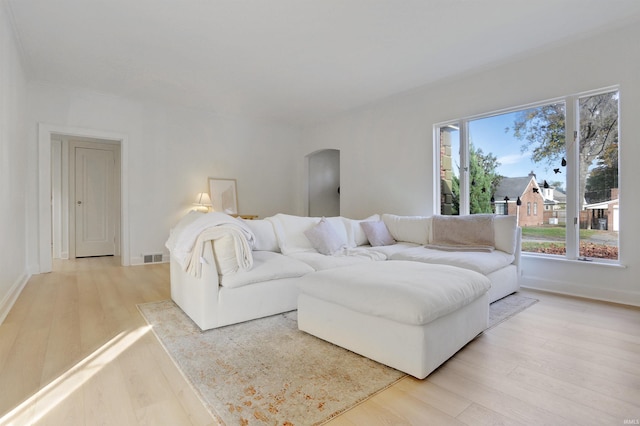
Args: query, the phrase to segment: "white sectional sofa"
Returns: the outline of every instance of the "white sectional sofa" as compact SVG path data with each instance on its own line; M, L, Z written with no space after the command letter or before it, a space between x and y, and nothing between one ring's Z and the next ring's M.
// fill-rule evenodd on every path
M489 303L519 290L520 230L516 225L515 217L490 215L420 217L383 214L360 220L338 217L328 218L304 217L281 214L262 220L241 221L219 213L202 214L190 213L174 229L167 243L171 253L171 297L199 327L204 330L298 309L298 329L422 379L488 327Z
M223 232L216 233L212 241L198 242L197 273L185 270L184 259L179 259L176 241L190 229L202 229L207 226L207 218L212 217L211 226L221 223L221 213L204 213L191 212L176 225L167 243L170 253L171 297L180 308L203 330L219 327L297 309L300 277L320 271L360 264L393 260L449 265L475 271L489 278L491 287L488 291L488 303L519 290L520 232L513 216L490 215L492 241L486 243L492 248L478 246L477 242L470 240L468 245L459 238L447 248L434 238L434 223L438 224L444 217L401 216L389 214L375 215L363 220L355 220L343 217L323 218L280 214L261 220L245 221L228 217L223 219L221 229L228 225L241 227L251 235L251 253L240 253L241 245ZM330 225L333 237L325 240L335 243L336 235L342 246L329 255L330 247L322 246L323 241L313 243L305 232L319 225L321 221ZM372 246L362 224L375 225L388 233L392 241L375 241L380 245ZM451 217L461 223L452 225L458 230L478 228L477 223L463 223L467 217ZM248 256L252 259L248 268L241 261ZM376 240L375 229L369 233Z

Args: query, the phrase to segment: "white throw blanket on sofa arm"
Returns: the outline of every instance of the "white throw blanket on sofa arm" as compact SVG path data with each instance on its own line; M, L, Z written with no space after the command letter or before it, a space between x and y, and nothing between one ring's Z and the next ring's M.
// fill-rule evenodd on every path
M182 268L187 272L200 278L201 268L201 259L203 255L205 244L226 235L231 235L234 241L236 256L241 270L249 270L253 265L252 249L255 237L250 228L240 220L222 213L214 212L203 215L183 228L179 235L169 239L166 245Z

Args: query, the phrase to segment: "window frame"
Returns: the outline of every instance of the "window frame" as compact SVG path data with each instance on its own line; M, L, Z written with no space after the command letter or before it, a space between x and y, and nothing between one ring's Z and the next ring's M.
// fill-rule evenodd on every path
M434 168L433 179L434 200L433 207L434 214L440 214L440 196L441 186L440 175L441 165L440 148L441 144L440 135L440 129L447 126L454 125L459 127L460 165L460 174L459 215L465 215L470 214L469 185L469 147L468 124L472 121L543 106L555 103L565 103L565 152L567 160L566 173L566 215L567 219L565 241L566 250L565 255L557 255L527 252L522 252L522 255L535 257L554 258L572 261L585 261L610 265L621 265L621 252L618 253L618 259L582 258L579 254L580 235L579 224L579 157L578 142L580 137L579 112L579 102L581 98L617 91L618 95L618 141L619 151L622 142L620 118L621 114L620 107L621 90L619 84L601 88L492 111L485 113L462 117L433 124L433 164ZM618 196L618 205L622 205L622 198ZM618 168L620 169L620 154L618 154ZM618 238L618 249L620 250L620 232ZM619 172L618 181L622 180Z

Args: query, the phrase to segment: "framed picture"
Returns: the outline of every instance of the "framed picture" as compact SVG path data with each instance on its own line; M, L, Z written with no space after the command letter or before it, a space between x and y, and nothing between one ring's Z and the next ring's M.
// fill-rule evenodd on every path
M209 178L209 189L212 206L212 210L216 212L222 212L231 215L237 215L238 213L237 188L236 179L231 179Z

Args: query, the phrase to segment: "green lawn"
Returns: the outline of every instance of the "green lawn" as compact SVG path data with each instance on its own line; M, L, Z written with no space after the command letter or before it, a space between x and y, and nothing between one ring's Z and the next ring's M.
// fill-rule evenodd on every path
M565 226L544 225L535 227L522 227L523 238L522 247L523 252L550 254L553 255L566 255L565 239L566 231ZM580 243L579 254L582 257L618 260L618 249L617 245L605 244L595 241L590 241L589 238L598 233L606 233L606 231L580 229Z
M522 234L523 238L528 237L553 240L560 240L564 241L566 233L566 229L564 226L544 225L543 226L531 227L522 227ZM597 232L597 230L580 229L580 239L587 239Z
M526 252L530 252L547 253L551 251L560 251L564 253L565 247L564 241L554 242L528 242L526 241L522 243L522 251Z

